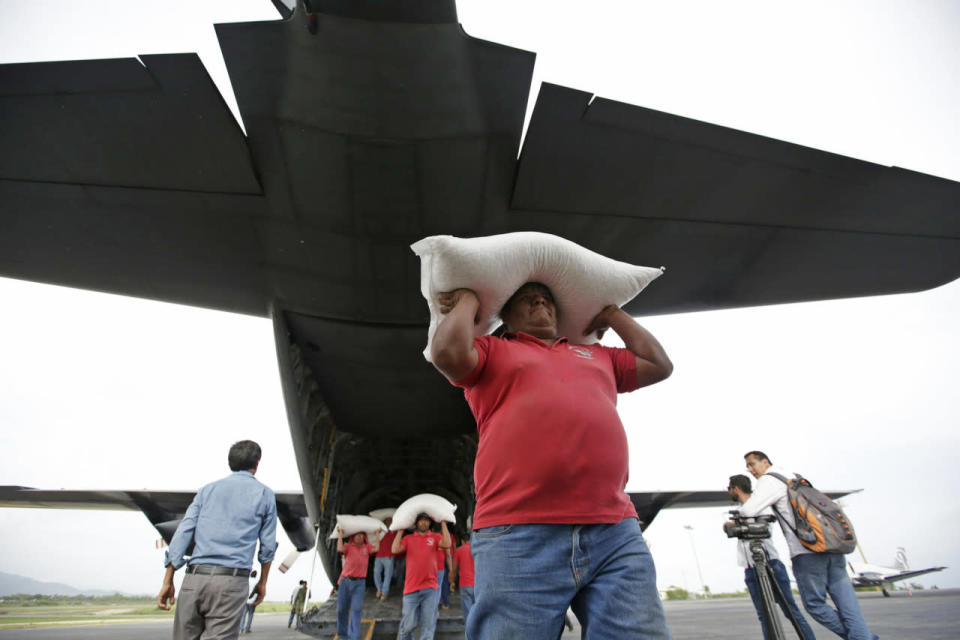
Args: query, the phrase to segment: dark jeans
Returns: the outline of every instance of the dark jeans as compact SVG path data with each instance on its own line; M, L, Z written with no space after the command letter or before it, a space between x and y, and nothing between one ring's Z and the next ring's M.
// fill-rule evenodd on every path
M440 603L445 606L449 606L449 595L450 587L448 573L447 569L438 573L439 587Z
M802 614L796 603L792 593L788 574L782 562L773 558L769 563L773 571L776 582L787 601L780 600L777 596L777 603L788 620L784 623L786 628L791 627L788 611L792 613L797 620L803 633L804 640L815 640L814 633ZM768 631L764 623L760 593L760 587L753 567L745 569L744 579L761 623L764 639L768 640L769 636Z

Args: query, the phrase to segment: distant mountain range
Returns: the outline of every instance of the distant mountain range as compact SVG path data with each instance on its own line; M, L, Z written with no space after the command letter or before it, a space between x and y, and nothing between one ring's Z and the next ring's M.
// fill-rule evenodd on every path
M113 595L117 592L92 589L79 589L69 585L59 583L38 581L28 577L0 572L0 597L10 595L20 594L35 595L56 595L73 596L77 595L100 596Z

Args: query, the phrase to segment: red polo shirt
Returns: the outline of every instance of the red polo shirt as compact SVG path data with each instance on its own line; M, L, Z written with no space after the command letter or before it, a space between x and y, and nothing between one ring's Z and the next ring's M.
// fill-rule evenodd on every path
M453 384L462 387L478 425L479 439L475 465L476 506L472 525L475 529L508 524L547 523L576 524L614 523L637 514L625 491L629 459L626 435L616 410L617 394L634 390L638 387L635 355L631 351L597 345L571 345L562 337L551 346L525 333L506 334L502 337L482 336L473 341L479 357L477 368L466 378Z
M380 542L379 548L376 557L381 558L394 557L392 550L392 543L397 534L397 531L390 531L385 534Z
M401 545L406 554L406 561L404 595L428 588L438 589L436 560L439 543L442 538L441 534L431 532L421 536L416 532L403 537Z
M458 567L458 582L460 587L474 587L474 563L471 552L469 543L465 543L456 549L453 556L454 561Z
M369 544L357 545L352 542L348 542L344 544L344 553L343 568L340 577L359 578L365 578L367 574L369 556L373 551L373 547Z
M445 559L445 551L438 548L436 556L436 569L439 573L439 571L445 570L446 566Z

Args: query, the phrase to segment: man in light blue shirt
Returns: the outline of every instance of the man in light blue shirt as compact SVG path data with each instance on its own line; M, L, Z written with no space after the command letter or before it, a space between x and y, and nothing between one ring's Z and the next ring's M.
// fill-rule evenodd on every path
M260 543L258 558L261 565L260 578L254 589L257 594L254 607L265 598L267 578L276 549L276 499L273 491L254 478L261 456L261 449L256 442L246 440L235 443L229 450L228 461L232 474L205 486L198 492L173 536L165 558L166 571L157 601L160 608L168 610L174 602L173 574L184 564L188 563L175 616L173 640L196 640L203 636L205 640L235 640L239 634L242 608L247 598L248 580L258 539ZM192 544L193 548L189 561L185 557Z

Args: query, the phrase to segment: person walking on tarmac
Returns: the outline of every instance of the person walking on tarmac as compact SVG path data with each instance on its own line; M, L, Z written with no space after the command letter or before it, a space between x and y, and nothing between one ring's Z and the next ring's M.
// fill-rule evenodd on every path
M295 619L296 623L295 629L299 630L302 626L302 616L306 601L308 588L306 580L300 580L299 585L291 594L291 610L288 622L288 628L290 628Z
M202 637L211 640L235 640L239 635L243 605L247 598L248 580L253 559L259 540L260 579L254 587L257 596L251 605L256 606L265 598L267 578L276 550L276 499L272 490L255 479L261 457L261 448L256 442L245 440L234 443L229 449L228 459L231 475L206 485L197 493L176 530L165 557L165 573L157 601L158 608L169 610L175 601L174 573L182 564L188 563L174 619L173 640L194 640ZM193 549L188 562L185 555L192 544Z

